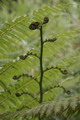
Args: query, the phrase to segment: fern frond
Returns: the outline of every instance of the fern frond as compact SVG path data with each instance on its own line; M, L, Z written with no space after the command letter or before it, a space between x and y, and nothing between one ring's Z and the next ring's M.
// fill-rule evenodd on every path
M74 111L75 114L78 108L79 111L80 109L77 107L80 106L80 99L79 97L71 98L66 98L47 103L45 103L45 102L50 101L57 95L57 96L62 94L62 90L61 92L60 89L61 88L49 89L44 93L44 102L45 104L38 106L39 104L38 99L39 101L39 80L40 76L39 63L39 49L40 47L38 37L38 31L33 31L32 33L28 26L33 22L37 21L42 22L44 17L47 16L62 15L68 5L58 5L60 6L52 7L45 6L45 7L34 12L32 17L23 16L15 19L15 20L8 23L5 23L3 27L0 31L0 84L0 109L1 113L14 112L7 115L5 114L1 115L0 117L2 120L6 119L10 120L13 116L13 120L16 117L21 116L21 117L25 115L35 117L39 115L40 113L41 117L42 117L46 115L48 117L53 114L55 116L64 112L67 115L70 109L72 116ZM49 41L45 43L46 39L46 37L45 36L44 42L44 54L43 52L44 57L43 58L44 69L45 71L46 67L54 66L52 67L58 66L59 68L66 69L69 71L67 76L62 75L60 71L57 69L50 69L50 73L49 71L44 72L43 85L44 92L46 88L53 88L58 85L64 86L65 89L68 89L71 84L72 80L73 82L73 86L74 88L75 84L79 82L79 80L80 74L77 78L77 73L79 73L80 58L79 53L80 49L77 49L77 55L75 51L73 55L69 54L69 50L71 49L72 41L72 39L73 41L78 34L79 36L80 29L76 29L67 31L64 31L60 33L51 33L50 37L48 34L49 29L44 25L44 32L46 29L47 33L44 34L46 35ZM50 40L54 38L55 37L58 39L54 42L51 42ZM66 48L70 48L68 50L68 54L65 55ZM19 80L15 80L12 78L17 78L18 76ZM26 108L30 110L22 110ZM37 81L36 83L35 79L36 77ZM19 96L17 95L23 95L21 96L17 97ZM74 109L73 107L72 103L73 105L74 103ZM75 75L76 77L76 82L75 79ZM27 93L28 94L23 94L23 93ZM34 99L35 97L37 101ZM53 22L53 17L52 20ZM28 53L30 54L25 54ZM19 110L21 111L16 111Z
M75 117L77 115L79 115L80 109L80 97L78 96L73 96L69 98L63 98L63 99L61 98L54 101L49 101L51 102L45 103L43 104L33 108L29 110L23 110L12 113L8 113L6 114L0 115L0 118L2 118L2 120L6 120L4 119L9 120L10 118L14 118L19 116L23 116L25 115L29 117L29 116L32 117L38 117L39 114L41 117L42 118L48 118L50 116L55 116L53 117L58 116L56 117L63 115L68 117L66 118L70 118L74 116Z

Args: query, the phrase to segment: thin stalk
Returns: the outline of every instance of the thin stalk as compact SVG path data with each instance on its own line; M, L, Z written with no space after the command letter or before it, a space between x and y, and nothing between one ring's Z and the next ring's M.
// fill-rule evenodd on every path
M43 99L43 93L42 86L43 74L43 64L42 60L43 56L43 38L42 27L41 25L40 32L41 43L40 54L40 74L41 72L40 79L40 84L39 82L40 90L40 103L42 103Z

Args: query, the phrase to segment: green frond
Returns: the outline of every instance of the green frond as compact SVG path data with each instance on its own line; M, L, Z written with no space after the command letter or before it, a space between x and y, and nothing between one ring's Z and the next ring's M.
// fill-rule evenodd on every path
M38 117L40 115L41 118L45 118L43 117L47 118L53 116L54 116L54 119L56 115L58 117L62 115L62 114L66 117L67 115L67 118L72 118L76 116L77 115L79 115L80 109L80 97L76 95L77 96L73 96L68 98L63 98L62 100L62 98L54 100L55 101L51 101L47 103L45 103L36 107L31 108L33 109L27 110L23 110L12 113L9 113L1 115L0 118L2 118L2 120L6 120L4 119L8 120L12 118L15 118L19 116L25 116L25 115L29 117Z
M78 96L74 97L75 93L77 90L77 86L79 82L80 76L80 57L79 52L80 54L80 48L74 49L72 45L76 38L80 34L80 30L79 28L71 30L69 26L65 25L65 28L61 30L63 31L58 31L57 27L55 27L55 30L51 31L50 32L50 28L54 28L55 23L57 15L62 16L64 20L65 19L66 9L71 4L63 4L65 5L60 5L52 7L48 6L44 6L43 8L33 12L32 18L25 15L26 16L21 16L12 21L5 23L0 31L0 115L1 113L0 118L2 120L10 120L10 119L21 120L25 116L30 119L29 120L35 117L41 116L41 118L45 117L55 116L59 116L62 114L65 116L71 117L69 116L79 115L80 107L80 97ZM40 69L39 71L40 64L39 66L40 41L38 37L39 37L39 30L36 31L36 30L32 32L29 28L29 25L33 22L38 22L36 21L43 22L43 17L50 17L51 20L49 24L49 28L44 25L44 36L43 61L43 67L44 71L46 70L46 72L44 72L43 80L43 87L44 101L43 99L44 104L39 105L39 91L40 93L39 87ZM52 67L50 66L53 66L53 68L58 68L60 69L51 69L47 71L46 69ZM65 75L61 72L65 70L69 72ZM56 41L52 42L49 40L56 38ZM59 98L62 94L64 98ZM70 90L71 94L67 94ZM50 41L48 42L44 42L48 40ZM52 100L56 98L58 100ZM70 96L74 96L72 97L70 99ZM75 88L76 90L73 89Z

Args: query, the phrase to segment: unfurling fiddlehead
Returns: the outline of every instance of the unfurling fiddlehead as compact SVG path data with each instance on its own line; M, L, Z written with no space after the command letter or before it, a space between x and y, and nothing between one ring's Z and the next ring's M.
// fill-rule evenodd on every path
M59 88L61 88L65 91L63 92L69 93L70 93L70 92L66 90L63 86L57 85L53 87L52 86L48 88L43 89L43 86L42 86L44 74L45 72L51 69L55 69L59 70L62 74L67 74L68 73L67 70L64 69L64 70L56 66L56 67L51 66L50 68L45 68L47 69L43 70L43 48L44 46L43 45L47 42L54 42L58 39L56 37L51 39L47 39L43 41L43 25L49 22L49 18L48 17L44 17L43 22L39 22L37 21L33 22L29 25L29 29L32 30L37 30L37 28L40 32L40 53L39 57L38 55L31 52L29 52L25 55L21 55L20 58L21 60L25 60L28 56L32 55L38 58L40 63L40 80L38 81L37 79L30 75L26 74L18 75L19 76L16 75L12 78L15 80L21 79L19 78L25 76L32 79L33 79L38 83L39 87L39 101L37 101L41 104L43 101L43 94L45 94L45 92L50 90L51 89L58 87ZM36 100L37 99L33 96L34 95L28 92L24 92L22 93L16 93L15 95L18 97L24 94L26 94L30 96ZM39 116L39 120L41 120L40 114Z
M43 60L42 62L43 54L43 42L44 44L43 39L43 24L45 24L49 22L49 18L48 17L44 17L43 22L44 23L36 22L32 22L29 26L30 29L32 30L39 29L40 31L40 40L41 44L40 53L40 58L39 56L40 60L40 79L39 83L40 91L40 101L38 102L42 103L43 101L43 90L42 86L43 76Z

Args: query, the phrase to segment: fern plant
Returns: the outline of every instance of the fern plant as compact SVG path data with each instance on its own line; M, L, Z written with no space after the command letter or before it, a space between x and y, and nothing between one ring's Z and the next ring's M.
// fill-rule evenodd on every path
M80 100L78 92L77 95L78 93L78 98L72 99L74 98L70 98L70 96L75 96L73 89L70 89L71 85L72 84L74 89L75 84L79 82L79 68L80 62L79 49L76 49L73 56L72 53L69 53L64 57L65 52L67 47L71 48L72 40L77 36L80 31L80 29L76 29L69 31L64 31L60 33L56 34L53 34L49 36L49 31L51 32L48 26L51 24L47 25L50 16L52 16L52 20L53 22L53 12L55 16L56 15L60 14L60 16L64 10L65 13L66 8L70 5L59 5L55 7L53 7L45 6L44 8L34 12L33 14L33 18L30 18L26 16L19 17L14 21L9 22L11 23L5 23L3 27L0 32L0 42L1 42L0 46L1 50L0 57L1 58L0 63L1 67L0 72L0 113L0 117L2 120L9 119L13 120L22 119L47 119L53 119L53 115L58 117L58 113L59 115L64 112L63 116L67 117L69 112L71 112L71 116L72 115L77 112L79 116L79 110L80 110L78 106L80 106L79 102ZM43 39L43 32L46 33L46 38ZM58 96L62 94L64 98L65 96L64 100ZM62 51L63 49L64 51L63 55L61 53ZM52 102L52 101L52 100L56 98L56 99L56 100ZM60 53L63 56L59 57ZM75 67L77 67L77 71L76 72ZM59 100L60 98L60 104L58 104L59 102L58 98ZM38 40L39 36L40 36L40 40ZM58 56L55 54L59 53ZM71 104L72 102L73 100L73 104ZM39 34L38 32L40 32L40 35ZM47 102L50 101L50 103ZM77 50L77 55L76 53ZM55 103L55 108L54 106ZM74 104L74 109L73 107Z

